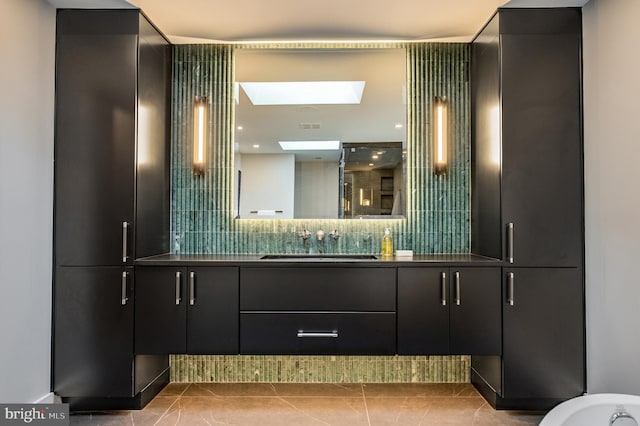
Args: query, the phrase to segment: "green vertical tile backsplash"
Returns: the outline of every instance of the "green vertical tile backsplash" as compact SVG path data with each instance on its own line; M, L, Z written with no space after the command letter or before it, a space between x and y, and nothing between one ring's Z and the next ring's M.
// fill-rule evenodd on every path
M365 44L325 45L297 43L290 45L174 45L173 72L172 138L172 188L171 231L174 239L172 253L250 254L279 253L294 253L307 251L297 234L302 229L330 231L337 228L343 236L335 243L327 241L322 249L326 252L341 253L378 253L384 228L391 227L396 249L411 249L416 253L468 253L470 249L470 140L469 91L467 75L470 53L469 45L452 43ZM403 47L407 53L407 161L406 167L407 207L406 219L348 220L309 220L305 219L269 220L233 219L233 140L234 118L233 83L233 59L235 49L287 47L371 48L380 47ZM449 167L446 176L434 176L432 162L431 110L435 96L447 96L450 108L451 139L449 145ZM196 96L207 96L209 104L209 146L206 173L201 177L192 175L192 145L193 101Z
M173 253L246 254L285 253L300 253L320 247L305 247L297 234L302 229L330 231L337 228L342 235L337 242L325 240L322 250L329 253L379 253L382 234L385 227L391 227L396 249L411 249L416 253L468 253L470 248L470 99L467 74L470 56L470 45L451 43L349 43L342 44L295 43L271 45L174 45L172 99L171 232ZM233 211L234 55L235 49L256 48L309 48L353 48L400 47L407 52L407 161L406 166L407 210L406 219L346 220L309 219L269 220L233 219ZM267 382L469 382L469 356L393 357L300 356L296 357L244 356L206 356L171 355L171 381ZM445 176L434 176L432 161L432 110L434 96L447 96L450 120L449 165ZM192 168L192 143L193 103L196 96L207 96L209 109L207 166L205 176L194 176ZM313 238L310 245L318 244Z

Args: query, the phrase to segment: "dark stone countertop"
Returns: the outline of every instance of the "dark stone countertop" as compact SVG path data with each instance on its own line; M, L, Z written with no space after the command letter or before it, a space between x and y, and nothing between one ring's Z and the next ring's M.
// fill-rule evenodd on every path
M384 258L376 254L374 259L352 258L356 256L365 256L361 254L291 255L293 254L238 255L191 254L165 254L136 259L135 266L233 266L254 267L258 266L281 267L285 266L306 267L331 266L376 267L422 266L501 266L503 262L498 259L472 254L438 254L428 255L422 254L411 257L400 257ZM285 258L260 259L264 256L281 256Z

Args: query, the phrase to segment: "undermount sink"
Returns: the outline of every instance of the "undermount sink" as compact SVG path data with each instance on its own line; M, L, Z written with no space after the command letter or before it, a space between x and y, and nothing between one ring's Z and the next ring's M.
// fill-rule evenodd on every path
M271 254L269 255L264 255L259 258L262 260L373 260L377 259L377 256L365 254L356 254L352 255L348 254Z

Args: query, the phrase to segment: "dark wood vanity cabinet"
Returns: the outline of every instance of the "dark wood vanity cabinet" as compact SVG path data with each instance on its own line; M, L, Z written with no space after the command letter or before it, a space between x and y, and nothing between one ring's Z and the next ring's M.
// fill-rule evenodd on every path
M540 266L577 267L583 260L583 181L582 160L580 12L574 10L567 18L567 33L543 34L521 34L518 29L507 27L500 37L502 64L502 210L504 260L516 266Z
M133 244L135 205L136 112L137 52L137 16L112 13L108 15L80 14L76 11L60 10L57 19L55 149L55 263L60 266L89 266L132 265L134 257ZM92 32L87 26L96 21L103 24Z
M344 267L328 266L321 267L288 267L240 268L240 351L244 354L266 354L391 355L396 353L396 268Z
M504 396L513 399L540 399L563 400L574 397L584 392L584 332L583 309L581 272L575 268L505 268L503 275L503 329L504 341L502 390Z
M167 122L169 109L170 59L169 43L138 10L62 10L57 11L56 36L56 67L54 197L53 368L52 389L75 409L139 408L146 403L148 396L161 389L154 384L168 381L168 357L135 357L133 351L133 262L136 256L148 256L168 252L169 206Z
M472 43L472 65L471 69L473 194L472 205L472 251L477 254L503 259L505 266L503 280L503 358L472 357L472 381L495 407L547 409L564 400L581 394L585 389L584 292L584 246L582 124L581 15L580 8L553 8L549 9L500 9ZM511 306L511 288L516 296Z
M471 91L472 105L472 253L503 259L513 266L534 267L580 267L584 254L581 54L581 14L578 8L546 9L500 9L472 43Z
M398 355L447 355L452 354L501 355L501 343L500 268L476 268L472 267L452 268L416 267L399 267L398 272Z
M135 354L238 354L238 267L136 267L135 307Z
M54 294L54 319L55 335L53 372L56 393L68 397L104 396L109 397L132 397L134 393L134 383L132 379L133 353L133 267L64 267L55 269L55 280L63 285L58 285Z

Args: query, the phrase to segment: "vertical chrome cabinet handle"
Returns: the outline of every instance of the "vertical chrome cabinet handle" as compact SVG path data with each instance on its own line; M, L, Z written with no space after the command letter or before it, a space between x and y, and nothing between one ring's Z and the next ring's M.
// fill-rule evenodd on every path
M175 275L175 304L178 305L181 303L181 273L179 270Z
M512 223L508 223L507 226L507 254L508 262L510 263L514 263L514 224Z
M196 273L192 271L191 273L190 271L189 282L189 304L194 306L195 302L195 285Z
M124 221L126 222L122 222L122 262L126 264L128 257L127 251L128 252L127 242L128 238L128 222Z
M441 305L445 307L447 303L446 298L447 300L447 281L446 272L442 272L441 275Z
M514 273L512 272L508 274L508 281L507 298L507 302L510 306L514 306Z
M455 274L455 302L457 306L461 306L461 302L460 281L460 272L456 271Z
M121 283L121 305L126 305L128 300L128 288L127 284L128 278L128 273L126 272L122 272Z

